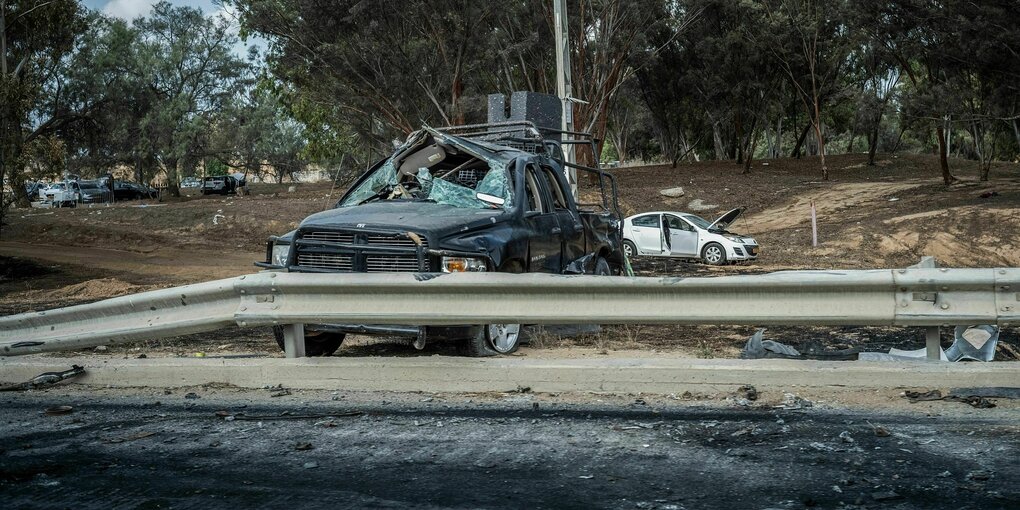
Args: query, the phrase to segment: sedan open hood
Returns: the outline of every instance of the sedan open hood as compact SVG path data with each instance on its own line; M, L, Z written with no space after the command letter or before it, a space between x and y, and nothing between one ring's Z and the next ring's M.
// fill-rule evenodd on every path
M722 215L709 226L708 230L726 230L746 209L746 207L740 207L729 211Z

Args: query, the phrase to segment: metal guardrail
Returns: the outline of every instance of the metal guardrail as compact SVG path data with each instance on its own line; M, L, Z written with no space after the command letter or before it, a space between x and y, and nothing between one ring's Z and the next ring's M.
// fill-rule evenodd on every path
M913 268L889 270L809 271L703 278L643 278L522 274L311 274L268 272L114 298L94 303L0 318L0 356L73 349L204 332L234 325L245 327L310 323L445 325L498 323L553 324L586 323L781 325L857 325L940 326L986 324L1004 326L1020 323L1020 268L982 269Z

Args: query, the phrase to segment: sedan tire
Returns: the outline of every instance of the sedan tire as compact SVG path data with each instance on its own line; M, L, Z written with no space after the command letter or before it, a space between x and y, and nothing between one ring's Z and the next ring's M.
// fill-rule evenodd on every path
M707 263L713 265L720 265L725 264L727 260L725 248L721 245L717 243L709 243L702 249L702 259Z
M623 251L627 259L631 259L637 255L637 251L636 247L632 242L628 240L623 240Z

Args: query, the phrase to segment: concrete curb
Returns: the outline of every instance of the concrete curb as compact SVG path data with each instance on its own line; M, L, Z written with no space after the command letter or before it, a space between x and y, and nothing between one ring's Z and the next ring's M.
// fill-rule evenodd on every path
M469 392L508 391L523 385L539 392L669 393L730 391L745 383L761 388L791 387L876 389L1016 386L1020 378L1020 363L886 363L771 360L633 359L537 359L505 358L477 359L433 356L418 358L214 358L90 359L27 357L0 358L0 383L24 382L43 372L68 369L72 364L84 365L88 373L75 381L84 384L118 387L174 387L221 383L250 388L281 384L287 388L336 390Z

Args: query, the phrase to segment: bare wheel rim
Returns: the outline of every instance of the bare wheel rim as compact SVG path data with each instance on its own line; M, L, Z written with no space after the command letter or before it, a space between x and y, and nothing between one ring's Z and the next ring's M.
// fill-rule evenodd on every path
M500 353L505 353L509 352L516 346L520 331L520 324L491 324L487 326L488 330L488 339L491 346L494 350Z
M711 246L706 249L705 257L708 262L713 263L717 263L721 260L722 254L720 249L716 246Z
M624 246L624 252L627 257L633 257L633 249L632 249L630 244L625 243Z

